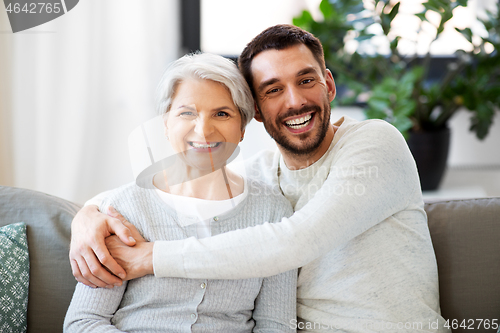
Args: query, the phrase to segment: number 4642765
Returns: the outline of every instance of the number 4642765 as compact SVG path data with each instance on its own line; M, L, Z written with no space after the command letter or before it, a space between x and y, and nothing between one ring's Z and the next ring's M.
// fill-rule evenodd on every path
M60 3L25 3L22 7L20 3L9 3L5 10L9 13L22 13L20 12L33 14L40 13L45 13L49 14L53 13L57 14L61 12Z
M465 319L460 322L456 319L450 320L446 320L444 327L454 329L461 328L469 330L472 329L498 329L499 327L498 319L492 319L494 320L486 319Z

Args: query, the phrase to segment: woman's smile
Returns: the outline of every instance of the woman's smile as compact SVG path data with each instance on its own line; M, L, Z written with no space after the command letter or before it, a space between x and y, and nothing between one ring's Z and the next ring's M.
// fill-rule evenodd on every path
M207 143L209 142L204 142L188 141L188 144L192 147L197 151L204 152L209 152L217 148L221 145L222 142L213 142Z

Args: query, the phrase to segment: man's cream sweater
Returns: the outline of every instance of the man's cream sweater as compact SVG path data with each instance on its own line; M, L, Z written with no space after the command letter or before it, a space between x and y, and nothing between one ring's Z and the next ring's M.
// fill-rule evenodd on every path
M269 276L295 268L300 267L297 294L298 328L304 331L379 332L447 331L443 327L443 319L440 315L437 266L429 232L415 163L403 137L394 127L383 121L371 120L360 122L347 118L343 118L336 123L339 127L328 151L318 162L303 170L291 171L286 168L278 151L259 154L247 167L248 176L263 180L277 191L282 191L294 206L295 214L277 223L268 223L204 239L189 239L170 242L156 242L152 251L156 277L175 277L225 279L236 279Z

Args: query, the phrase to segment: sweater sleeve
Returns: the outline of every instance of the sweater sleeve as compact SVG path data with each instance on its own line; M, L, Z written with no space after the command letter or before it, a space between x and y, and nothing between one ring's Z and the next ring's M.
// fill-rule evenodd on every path
M127 284L125 281L122 286L111 289L101 288L91 288L78 282L64 321L64 333L86 332L91 333L117 333L121 331L111 324L111 319L118 308Z
M372 121L345 135L337 143L340 147L335 153L329 174L324 183L311 200L289 218L284 218L278 223L266 223L253 227L234 231L204 239L189 238L184 240L155 242L153 252L153 260L156 277L214 278L233 279L270 276L303 266L326 253L335 247L341 246L392 215L406 208L419 183L415 164L404 138L393 126L381 121Z

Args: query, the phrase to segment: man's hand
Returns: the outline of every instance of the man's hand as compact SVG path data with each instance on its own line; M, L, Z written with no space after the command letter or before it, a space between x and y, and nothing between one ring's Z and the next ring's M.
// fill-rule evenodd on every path
M129 280L141 277L150 274L154 274L152 259L153 247L154 242L147 242L129 222L124 222L124 225L128 226L132 231L132 235L136 240L136 246L131 247L123 243L118 236L114 235L106 238L106 245L112 256L117 262L126 272L126 278L123 280Z
M110 213L112 217L99 212L98 207L94 205L90 205L82 208L73 219L71 227L71 243L69 256L73 274L78 281L92 287L105 287L110 288L121 285L123 280L126 276L125 270L113 259L105 245L105 238L115 233L127 246L134 246L136 242L132 235L131 230L122 223L126 221L124 217L117 213L114 209L110 209Z

